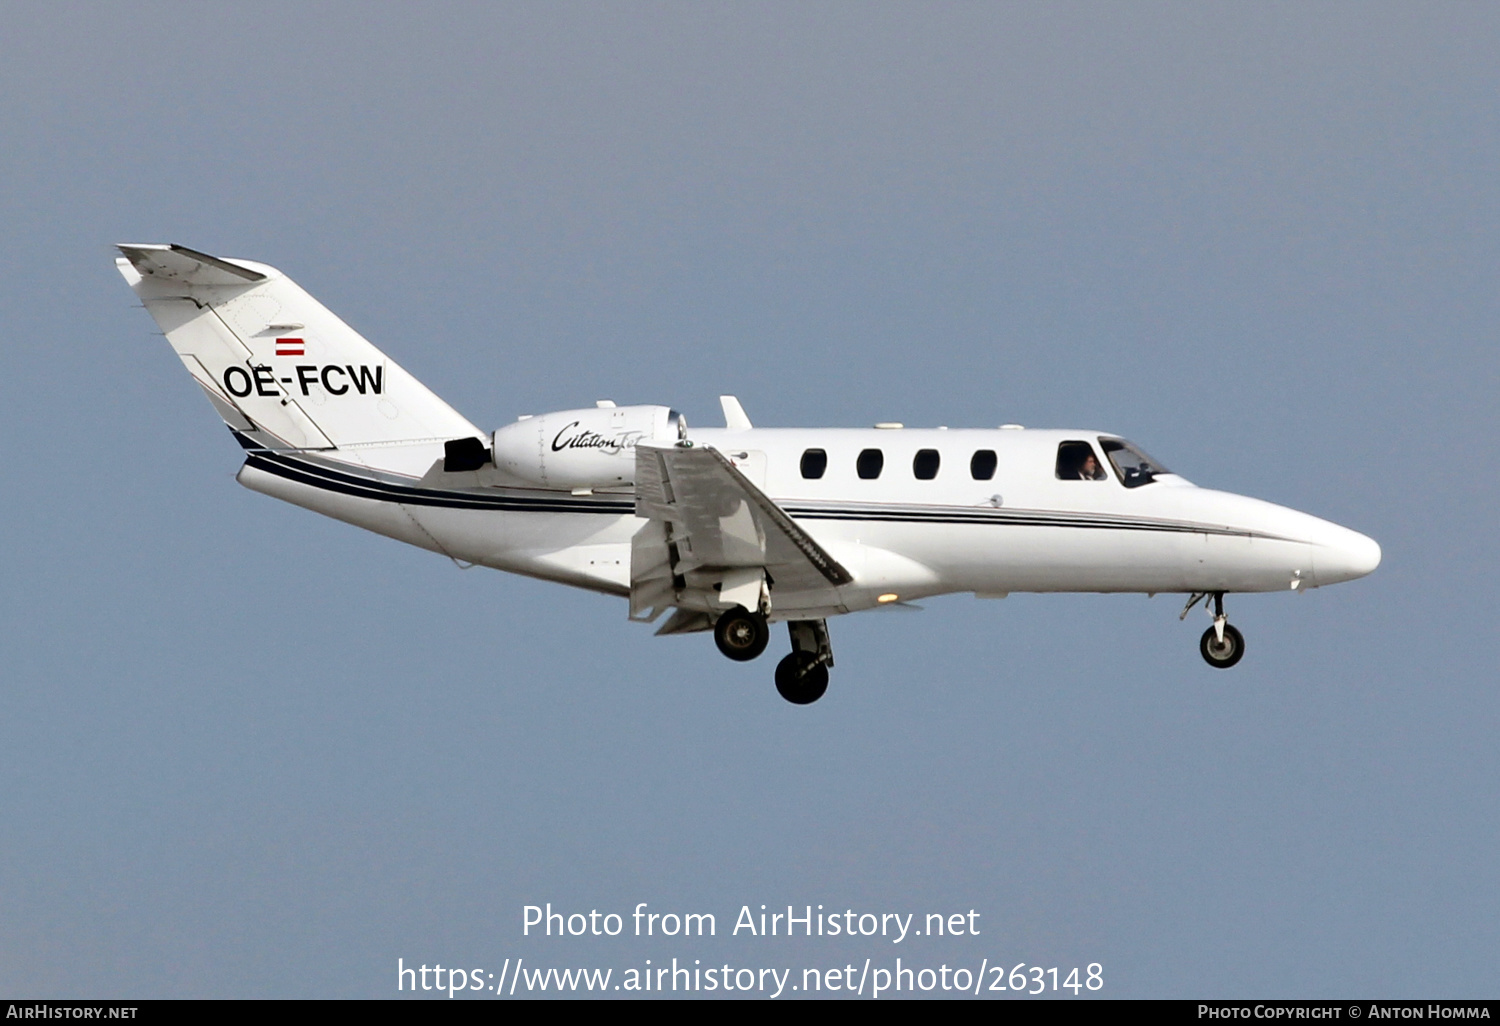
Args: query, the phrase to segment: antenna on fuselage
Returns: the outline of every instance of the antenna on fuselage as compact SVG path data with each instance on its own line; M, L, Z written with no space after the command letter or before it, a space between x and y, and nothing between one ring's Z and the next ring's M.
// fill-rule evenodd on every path
M725 426L727 430L735 431L750 430L752 425L737 397L730 395L722 395L719 397L725 421Z

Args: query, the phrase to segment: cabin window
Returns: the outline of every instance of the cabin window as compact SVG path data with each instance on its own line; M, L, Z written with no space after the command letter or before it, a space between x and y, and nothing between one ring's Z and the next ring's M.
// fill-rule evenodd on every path
M883 468L884 457L881 449L865 449L858 455L856 467L859 478L867 480L877 479L880 475Z
M1059 446L1056 464L1056 478L1063 480L1104 480L1107 476L1091 445L1085 441L1062 441Z
M939 470L941 459L939 452L934 449L922 449L917 452L913 460L913 473L916 478L922 480L931 480L935 478Z
M970 469L972 478L976 480L992 480L997 467L997 455L994 450L977 450L971 459Z
M800 466L801 476L805 479L818 479L822 478L826 470L828 460L826 451L818 448L805 450L801 458Z
M1100 438L1100 444L1124 486L1128 488L1132 488L1151 483L1157 475L1171 473L1132 444L1119 439Z

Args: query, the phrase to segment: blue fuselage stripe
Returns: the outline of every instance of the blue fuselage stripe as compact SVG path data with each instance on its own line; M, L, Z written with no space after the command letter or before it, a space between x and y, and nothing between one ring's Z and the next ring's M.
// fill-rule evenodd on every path
M248 454L247 466L305 485L350 496L410 505L505 512L586 514L620 516L634 514L634 499L535 497L516 495L489 495L415 487L352 474L266 450ZM1103 514L1056 513L1034 510L976 509L972 511L952 507L902 508L816 506L794 502L781 507L795 520L877 521L890 523L957 524L1248 535L1252 532L1214 525L1120 517Z

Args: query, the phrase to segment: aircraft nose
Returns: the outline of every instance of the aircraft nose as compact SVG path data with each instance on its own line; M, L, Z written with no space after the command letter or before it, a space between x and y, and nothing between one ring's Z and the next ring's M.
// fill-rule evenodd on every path
M1352 580L1367 575L1377 568L1382 558L1381 548L1373 539L1352 530L1340 529L1337 536L1324 542L1315 556L1316 572L1319 585Z

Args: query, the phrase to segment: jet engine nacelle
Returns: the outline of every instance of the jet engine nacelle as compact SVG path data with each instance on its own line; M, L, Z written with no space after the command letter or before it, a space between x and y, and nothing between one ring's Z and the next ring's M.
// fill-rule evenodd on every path
M569 410L528 417L494 432L492 453L497 469L544 488L565 489L600 488L634 484L635 446L641 442L668 442L678 440L680 415L664 406L642 405Z

